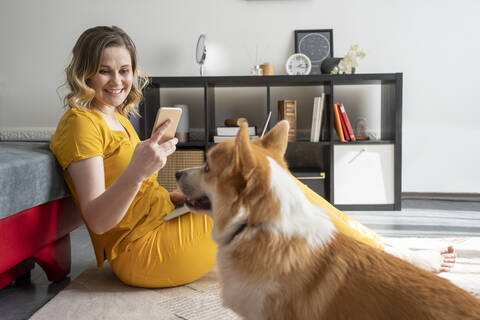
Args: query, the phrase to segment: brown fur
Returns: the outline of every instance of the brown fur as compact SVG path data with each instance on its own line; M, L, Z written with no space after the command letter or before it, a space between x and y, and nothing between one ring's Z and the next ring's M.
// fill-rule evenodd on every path
M179 180L180 187L206 188L212 200L212 213L217 234L228 233L237 215L245 215L247 225L240 235L235 233L219 242L218 263L226 304L239 314L254 319L360 319L480 319L480 302L470 294L445 280L382 251L373 248L337 232L324 246L313 247L301 234L286 236L273 227L275 221L281 218L281 200L272 191L269 184L271 172L267 156L273 158L281 167L287 168L283 158L287 143L288 123L282 121L261 140L251 143L248 139L247 124L243 124L235 142L226 142L214 147L208 155L208 170L190 169L185 172L185 181ZM187 176L194 171L194 178Z
M278 264L274 271L270 268L267 278L274 274L282 285L278 292L267 297L265 305L266 319L420 319L480 319L480 304L478 300L465 291L455 286L448 281L379 250L358 242L342 234L338 234L326 248L306 253L302 249L291 264L296 270L282 275L280 270L286 270L285 265ZM262 255L264 260L268 260L263 251L256 254ZM309 261L302 264L295 263L296 260Z
M265 136L265 138L250 145L248 134L242 143L236 143L232 141L228 141L219 145L212 149L208 156L212 159L215 159L215 163L210 166L210 172L204 175L206 183L216 183L217 196L222 199L222 203L221 207L217 207L218 217L215 223L219 230L223 230L231 218L231 212L237 212L240 207L244 206L247 212L251 212L248 223L251 225L259 223L266 220L274 219L279 212L278 208L278 204L269 190L269 186L262 182L270 180L270 173L267 158L269 156L276 160L282 167L286 168L286 164L282 157L285 149L278 145L276 141L269 140L270 135ZM272 151L263 147L263 143L278 148ZM242 155L252 155L245 160ZM253 175L253 169L255 169L255 174Z

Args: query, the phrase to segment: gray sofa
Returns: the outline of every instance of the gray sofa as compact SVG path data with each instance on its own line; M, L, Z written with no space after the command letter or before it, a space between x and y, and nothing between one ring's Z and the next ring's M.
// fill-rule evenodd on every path
M48 148L49 142L0 141L0 250L1 254L0 265L0 289L6 286L18 278L29 274L35 263L39 264L45 271L49 280L54 281L61 281L70 271L70 242L69 233L82 224L81 218L75 207L68 189L64 181L61 170L55 158Z

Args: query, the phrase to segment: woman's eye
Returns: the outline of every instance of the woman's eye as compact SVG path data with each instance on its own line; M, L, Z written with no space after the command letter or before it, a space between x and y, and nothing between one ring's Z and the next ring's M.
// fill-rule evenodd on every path
M119 71L121 72L119 73L123 74L127 74L131 71L128 69L123 69Z
M102 74L108 74L109 71L107 70L100 70L99 73Z

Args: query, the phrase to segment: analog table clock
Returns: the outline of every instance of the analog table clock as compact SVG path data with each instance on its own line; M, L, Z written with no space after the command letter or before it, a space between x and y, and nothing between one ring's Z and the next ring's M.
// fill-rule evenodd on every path
M286 64L286 68L287 74L292 75L307 75L310 73L312 65L310 58L304 54L298 53L292 55L287 59Z

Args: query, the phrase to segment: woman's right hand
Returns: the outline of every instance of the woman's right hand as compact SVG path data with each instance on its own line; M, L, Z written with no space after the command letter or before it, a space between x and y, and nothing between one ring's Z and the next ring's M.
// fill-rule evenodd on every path
M127 170L140 182L154 174L164 167L167 161L167 157L173 153L176 149L176 145L178 142L178 138L173 138L159 144L167 128L172 124L172 120L169 119L157 128L149 139L139 142L136 147Z

